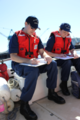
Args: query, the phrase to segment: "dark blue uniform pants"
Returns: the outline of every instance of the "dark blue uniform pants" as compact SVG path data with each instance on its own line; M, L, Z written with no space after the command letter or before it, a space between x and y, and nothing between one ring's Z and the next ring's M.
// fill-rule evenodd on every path
M20 65L18 64L14 66L14 71L20 76L24 77L25 79L25 83L23 89L22 88L21 100L26 101L32 100L31 99L35 90L37 80L40 73L42 73L47 72L47 76L48 76L46 84L48 88L52 89L56 88L57 78L57 63L54 61L52 62L48 65L45 65L37 67L32 67Z
M76 69L79 74L80 74L80 58L76 59L72 59L71 62L72 60L72 65L75 66Z
M56 60L57 64L57 66L61 67L62 68L61 73L61 80L63 81L67 81L69 77L70 71L72 65L75 66L76 70L80 73L80 58L76 59L72 59L66 60Z

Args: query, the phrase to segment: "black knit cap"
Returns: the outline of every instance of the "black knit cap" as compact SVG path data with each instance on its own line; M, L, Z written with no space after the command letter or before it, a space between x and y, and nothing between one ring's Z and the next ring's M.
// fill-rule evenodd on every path
M36 28L40 29L38 26L39 22L37 18L33 16L28 16L30 17L26 18L26 22L31 25L31 27L34 29L38 29Z

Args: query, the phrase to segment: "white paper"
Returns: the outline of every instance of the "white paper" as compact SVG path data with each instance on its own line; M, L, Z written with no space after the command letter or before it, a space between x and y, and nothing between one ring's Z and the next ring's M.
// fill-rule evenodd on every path
M54 58L65 60L69 59L73 59L75 57L72 57L68 55L69 56L63 57L56 57ZM79 58L80 56L80 51L76 51L78 56Z
M35 67L41 66L47 64L47 60L46 62L43 58L38 59L37 57L37 60L41 61L39 63L35 65L24 63L20 63L20 65L28 66Z
M65 60L74 58L75 57L67 56L65 57L56 57L54 58Z

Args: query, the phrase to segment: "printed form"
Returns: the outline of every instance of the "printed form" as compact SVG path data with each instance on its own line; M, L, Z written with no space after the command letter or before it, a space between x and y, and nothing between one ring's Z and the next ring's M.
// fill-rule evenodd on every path
M21 63L19 64L22 65L34 67L42 66L43 65L47 64L47 61L44 60L44 58L39 58L41 59L37 58L38 61L41 61L37 64L33 65L33 64Z

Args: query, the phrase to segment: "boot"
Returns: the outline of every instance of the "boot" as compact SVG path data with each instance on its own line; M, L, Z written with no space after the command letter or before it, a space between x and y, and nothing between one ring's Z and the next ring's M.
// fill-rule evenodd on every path
M59 104L64 104L65 102L65 101L62 97L58 96L59 95L55 92L54 91L53 89L49 89L48 92L48 98L49 100L53 100L55 102Z
M37 120L37 115L31 110L29 105L28 102L25 102L21 100L20 113L28 120Z
M63 94L67 96L71 95L70 94L70 93L67 86L67 81L62 81L61 85L60 83L60 87L61 89Z

